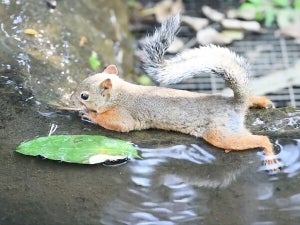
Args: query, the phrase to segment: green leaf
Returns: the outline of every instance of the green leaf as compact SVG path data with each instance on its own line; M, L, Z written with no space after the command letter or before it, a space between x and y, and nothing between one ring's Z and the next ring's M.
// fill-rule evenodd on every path
M265 16L265 25L266 27L270 27L273 23L275 21L276 15L276 10L275 12L274 8L270 8L266 11Z
M137 80L139 84L148 86L153 84L152 80L147 76L145 75L143 75L137 78L139 79Z
M249 2L253 4L255 6L259 6L263 5L263 0L249 0Z
M263 11L257 11L255 15L255 20L258 21L263 21L264 20L266 15L265 14Z
M114 161L122 159L131 158L140 158L135 147L131 144L125 141L117 139L109 138L104 136L88 135L54 135L47 137L42 137L23 143L17 147L16 151L20 153L25 155L36 156L41 156L53 160L59 160L64 162L84 164L92 164L101 163L109 161Z
M247 3L243 3L238 9L237 12L238 16L242 18L247 20L251 20L255 19L257 12L260 11L260 8L251 3L245 2Z
M101 65L101 63L96 52L94 51L92 51L90 58L89 56L89 61L91 68L95 71L99 69Z
M272 0L272 3L276 6L280 7L285 8L290 6L290 0Z
M294 3L294 7L295 9L300 10L300 0L295 0Z
M242 4L241 5L238 9L240 11L241 11L256 10L256 6L255 5L251 3L246 2Z

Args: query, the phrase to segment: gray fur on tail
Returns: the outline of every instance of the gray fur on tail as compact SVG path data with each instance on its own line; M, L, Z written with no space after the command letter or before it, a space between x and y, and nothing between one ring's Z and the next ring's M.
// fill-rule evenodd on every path
M155 74L159 74L162 68L161 67L164 60L164 56L167 50L172 43L179 29L181 20L180 19L180 14L178 13L171 17L167 20L162 23L160 28L155 30L154 34L145 38L142 42L142 52L141 56L143 67L147 74L156 80Z
M146 38L142 44L141 58L144 70L150 77L159 82L165 84L177 83L183 80L197 76L201 76L203 72L216 74L223 77L228 87L229 87L233 90L235 99L240 102L246 102L249 95L248 85L249 69L249 65L245 59L232 52L227 48L220 47L213 45L204 46L199 48L190 49L183 52L168 60L163 59L166 51L171 44L180 26L180 15L176 14L164 22L162 24L160 28L155 31L153 35Z

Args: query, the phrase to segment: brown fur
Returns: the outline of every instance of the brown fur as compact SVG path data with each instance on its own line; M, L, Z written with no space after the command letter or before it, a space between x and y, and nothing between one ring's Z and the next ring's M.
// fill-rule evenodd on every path
M92 121L107 129L122 132L152 128L177 131L199 137L203 137L206 141L219 148L229 151L237 151L260 148L264 151L266 155L273 155L273 147L267 136L252 135L244 126L244 119L248 107L255 107L266 108L272 106L272 102L265 97L250 96L247 103L236 102L235 98L216 95L211 95L160 87L136 85L125 81L121 79L117 76L117 69L111 66L102 73L92 76L84 80L72 97L77 105L79 101L86 109L85 116ZM84 100L80 97L82 93L88 93L90 99Z

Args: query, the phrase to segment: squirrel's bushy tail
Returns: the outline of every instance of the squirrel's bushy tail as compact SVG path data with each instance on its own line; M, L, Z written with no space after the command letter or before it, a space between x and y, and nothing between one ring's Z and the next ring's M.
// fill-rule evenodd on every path
M209 73L213 73L223 77L228 87L232 89L236 100L244 101L248 98L249 92L247 85L249 73L249 65L245 59L237 55L226 48L210 45L185 51L168 60L164 60L164 54L173 41L180 25L180 14L176 14L164 22L162 24L160 28L156 30L152 36L146 37L142 44L141 60L146 73L155 80L161 83L166 84L177 83L181 81L192 77L199 76L204 72Z

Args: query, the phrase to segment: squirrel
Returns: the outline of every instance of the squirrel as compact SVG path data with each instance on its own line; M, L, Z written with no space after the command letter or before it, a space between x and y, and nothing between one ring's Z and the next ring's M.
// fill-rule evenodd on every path
M180 26L180 16L178 13L162 23L160 28L156 30L152 36L146 37L142 44L141 55L141 62L147 74L155 80L164 84L177 83L185 79L201 75L201 72L208 72L223 77L226 83L233 91L234 95L230 97L218 95L206 94L155 86L146 86L130 83L118 77L118 68L114 65L110 65L101 73L90 76L83 81L72 96L73 101L80 103L84 109L81 113L83 117L107 129L120 132L126 132L154 128L180 132L202 138L212 145L228 152L261 148L272 165L274 155L273 146L268 137L260 135L252 135L244 125L245 116L249 107L256 107L265 108L272 107L273 103L267 97L251 96L247 85L249 74L249 65L245 59L226 48L212 45L187 50L168 60L164 59L164 54L172 42Z

